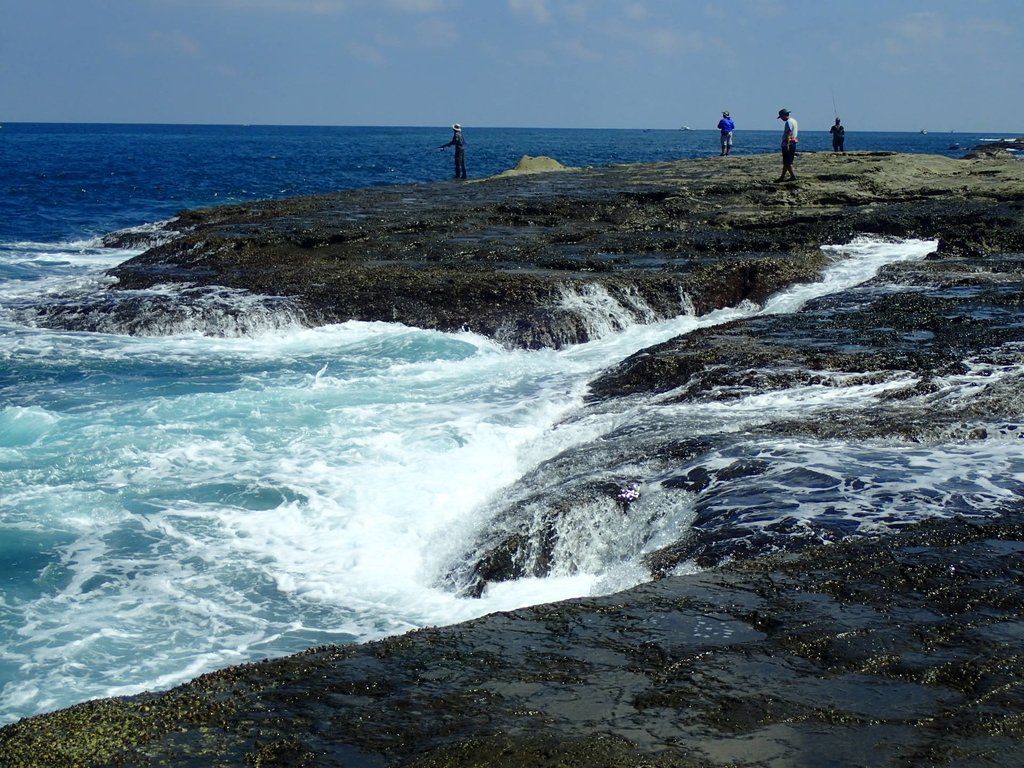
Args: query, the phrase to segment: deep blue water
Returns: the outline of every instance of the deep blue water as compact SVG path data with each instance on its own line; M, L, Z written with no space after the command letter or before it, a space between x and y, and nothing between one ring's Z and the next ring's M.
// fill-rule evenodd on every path
M561 351L509 351L471 334L440 334L386 324L347 324L311 330L236 293L217 297L206 314L152 336L56 331L33 322L33 308L107 287L104 271L135 254L101 247L99 235L164 220L187 208L383 184L447 182L452 170L448 128L387 128L5 124L0 130L0 723L90 698L166 687L220 666L297 651L317 643L357 641L542 601L627 587L642 578L638 555L687 524L688 508L659 509L656 488L644 494L652 514L606 519L615 502L583 512L604 523L561 533L573 560L549 578L501 585L478 600L459 600L440 581L475 530L486 527L495 497L540 462L600 431L592 419L574 428L552 426L581 405L586 382L608 362L692 328L763 310L749 307L698 319L682 313L675 321L608 333L598 341ZM936 497L982 508L999 503L1021 471L1019 458L998 444L970 454L921 448L894 456L796 444L773 447L780 469L804 465L841 479L851 466L874 479L880 504L927 480ZM488 176L513 167L522 155L547 155L574 167L717 155L717 131L475 129L465 127L469 175ZM930 243L867 244L836 251L837 267L820 283L784 294L767 311L794 311L811 296L859 283L889 261L924 257ZM835 405L836 389L822 389L730 405L728 412L684 413L697 430L722 420L754 424L795 408ZM846 149L959 154L987 136L850 132ZM862 496L816 501L814 489L786 490L806 516L848 514L858 524L872 518ZM778 132L737 131L735 154L775 152ZM802 151L829 150L828 133L803 131ZM852 403L877 394L867 387L842 392Z

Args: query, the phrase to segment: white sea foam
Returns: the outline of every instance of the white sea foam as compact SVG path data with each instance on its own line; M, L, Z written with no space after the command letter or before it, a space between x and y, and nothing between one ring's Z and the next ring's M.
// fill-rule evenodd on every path
M92 272L111 268L140 253L140 249L117 249L105 248L98 239L64 242L63 243L19 242L7 242L0 244L0 269L21 266L30 266L45 274L53 268L61 267L65 269L61 273L64 277L68 276L67 268Z
M605 286L594 283L579 286L563 288L560 303L561 309L578 316L587 329L589 338L600 338L638 324L648 324L654 322L657 314L635 290L619 289L615 297ZM686 308L681 302L680 312L684 312Z
M85 699L168 686L218 666L291 652L322 642L363 640L426 625L454 622L496 610L621 588L645 578L635 555L672 538L693 511L670 505L654 486L645 489L632 517L613 516L600 504L590 511L606 524L578 530L559 545L573 552L574 566L546 579L527 579L493 586L480 601L462 599L435 585L485 521L479 516L494 496L541 462L644 412L607 413L565 422L582 405L586 382L600 369L639 349L692 329L759 312L792 311L812 297L866 280L885 262L924 256L935 244L863 241L835 252L836 262L822 282L786 291L763 307L749 306L649 325L632 325L587 344L558 351L511 351L473 334L443 334L378 323L350 323L312 330L293 326L231 339L182 334L162 338L66 333L7 325L0 346L6 379L0 379L0 527L22 554L24 576L0 605L0 721ZM693 422L755 423L769 413L874 398L882 385L806 389L689 409ZM907 454L902 483L922 469L934 475L972 460L967 452ZM838 467L845 456L815 447L789 446L788 461ZM1020 472L1009 456L990 446L985 458L1014 478ZM971 463L971 488L985 486L981 463ZM1006 495L993 481L992 500Z
M827 268L820 282L797 285L781 292L766 302L762 314L775 314L795 311L812 299L857 285L871 278L883 266L893 263L921 260L938 246L936 240L881 240L874 238L860 237L848 244L840 246L826 246L822 249L834 259L831 266Z

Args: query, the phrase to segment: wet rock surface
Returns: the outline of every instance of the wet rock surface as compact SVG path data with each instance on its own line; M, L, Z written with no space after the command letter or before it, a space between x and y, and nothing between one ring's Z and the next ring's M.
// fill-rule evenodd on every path
M93 702L0 728L0 753L8 766L75 765L199 766L218 765L331 766L755 766L834 765L1017 766L1024 727L1024 622L1024 519L1018 510L983 525L957 520L922 525L882 539L853 541L653 582L621 594L540 606L360 646L314 648L297 656L215 672L163 694Z
M495 581L547 573L559 545L556 523L582 508L613 537L632 516L666 514L650 500L684 495L694 503L683 535L645 557L650 582L618 594L535 607L359 646L315 648L296 656L221 670L164 693L90 702L0 728L0 764L15 766L609 766L1015 766L1024 736L1024 506L1011 500L985 519L949 514L957 499L892 498L894 529L871 537L846 518L812 525L787 514L794 487L829 496L835 477L784 477L770 449L784 441L816 447L841 439L898 453L902 447L946 441L968 450L992 440L1020 441L1024 344L1024 166L1015 161L866 155L799 157L797 184L774 185L776 158L733 158L513 177L475 184L389 189L188 214L177 223L187 234L118 268L122 291L171 280L249 289L296 301L317 321L384 318L445 329L465 324L519 346L558 345L587 336L580 318L551 310L567 284L592 283L669 312L682 286L702 310L763 296L822 267L818 246L869 233L940 239L936 253L923 262L893 264L867 284L813 301L798 313L754 317L703 329L618 361L592 383L590 402L574 419L628 411L615 429L546 462L508 492L501 520L449 585L471 595ZM749 394L803 388L878 388L869 406L750 417L726 432L689 429L704 408L736 402ZM752 476L780 492L737 505L736 487ZM944 519L902 522L907 509L927 518L932 503ZM948 383L971 380L953 396Z
M809 154L800 157L801 180L776 185L777 157L720 158L505 175L479 181L372 188L327 195L186 212L167 226L181 234L110 271L119 281L112 291L131 291L168 283L226 287L294 300L310 325L355 320L398 322L447 331L466 328L521 347L559 346L588 340L596 332L585 315L573 309L580 297L604 303L616 322L648 322L676 315L691 305L699 313L749 300L759 302L790 283L816 279L823 264L819 245L846 242L857 233L941 237L947 252L1024 250L1022 166L1010 160L954 160L942 157L857 152L849 155Z
M653 521L672 509L693 507L692 518L675 523L681 533L644 557L651 578L657 578L690 561L704 568L776 550L794 550L863 533L856 521L838 513L830 523L793 518L787 513L801 501L810 502L856 490L857 477L796 471L773 447L783 441L875 443L879 454L900 445L1020 439L1024 413L1024 254L949 259L938 254L926 261L891 265L869 283L809 302L800 312L757 316L700 329L635 353L592 381L590 407L572 418L582 420L599 411L642 412L640 416L619 418L622 425L545 462L514 485L466 562L448 576L454 589L477 596L492 583L549 574L557 561L564 567L568 554L558 551L560 531L597 517L608 531L629 535L625 517L648 514ZM704 432L693 414L701 407L727 406L744 398L810 388L834 390L837 404L798 415L790 411L755 418L728 432ZM842 390L876 386L879 395L853 409L843 403ZM659 498L656 507L622 499L625 489L639 487ZM915 506L947 515L954 500L936 496ZM948 382L970 375L979 380L967 395L954 393ZM578 467L601 467L603 472L580 472Z
M985 142L976 145L967 152L965 157L969 159L988 158L1007 158L1014 157L1014 153L1024 152L1024 138L1005 138L1000 140Z
M996 351L1021 341L1024 330L1021 313L1024 302L1024 253L976 258L947 259L936 256L923 263L889 265L875 280L847 291L812 301L797 314L769 315L703 329L644 350L617 364L592 383L593 399L676 390L673 401L737 397L747 391L790 387L819 373L821 381L843 373L876 379L908 372L925 381L963 371L965 358L996 355Z

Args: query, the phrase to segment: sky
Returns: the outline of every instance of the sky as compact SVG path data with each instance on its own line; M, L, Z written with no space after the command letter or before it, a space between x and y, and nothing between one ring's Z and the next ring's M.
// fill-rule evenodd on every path
M714 128L722 110L730 110L738 129L776 129L778 109L789 108L804 128L826 130L837 113L849 130L948 131L1024 134L1020 74L1024 69L1024 0L415 0L0 0L0 122L71 122L416 126L620 128Z

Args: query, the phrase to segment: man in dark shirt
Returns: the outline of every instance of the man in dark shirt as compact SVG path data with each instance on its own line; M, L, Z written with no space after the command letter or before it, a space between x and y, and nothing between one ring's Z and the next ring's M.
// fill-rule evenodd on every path
M456 122L453 126L453 135L451 140L447 143L440 146L441 150L451 145L455 147L454 173L454 178L459 179L466 179L466 174L464 142L461 126Z
M834 125L829 129L832 136L832 144L834 153L841 153L845 154L844 144L845 136L845 128L841 125L841 121L839 117L836 117Z

